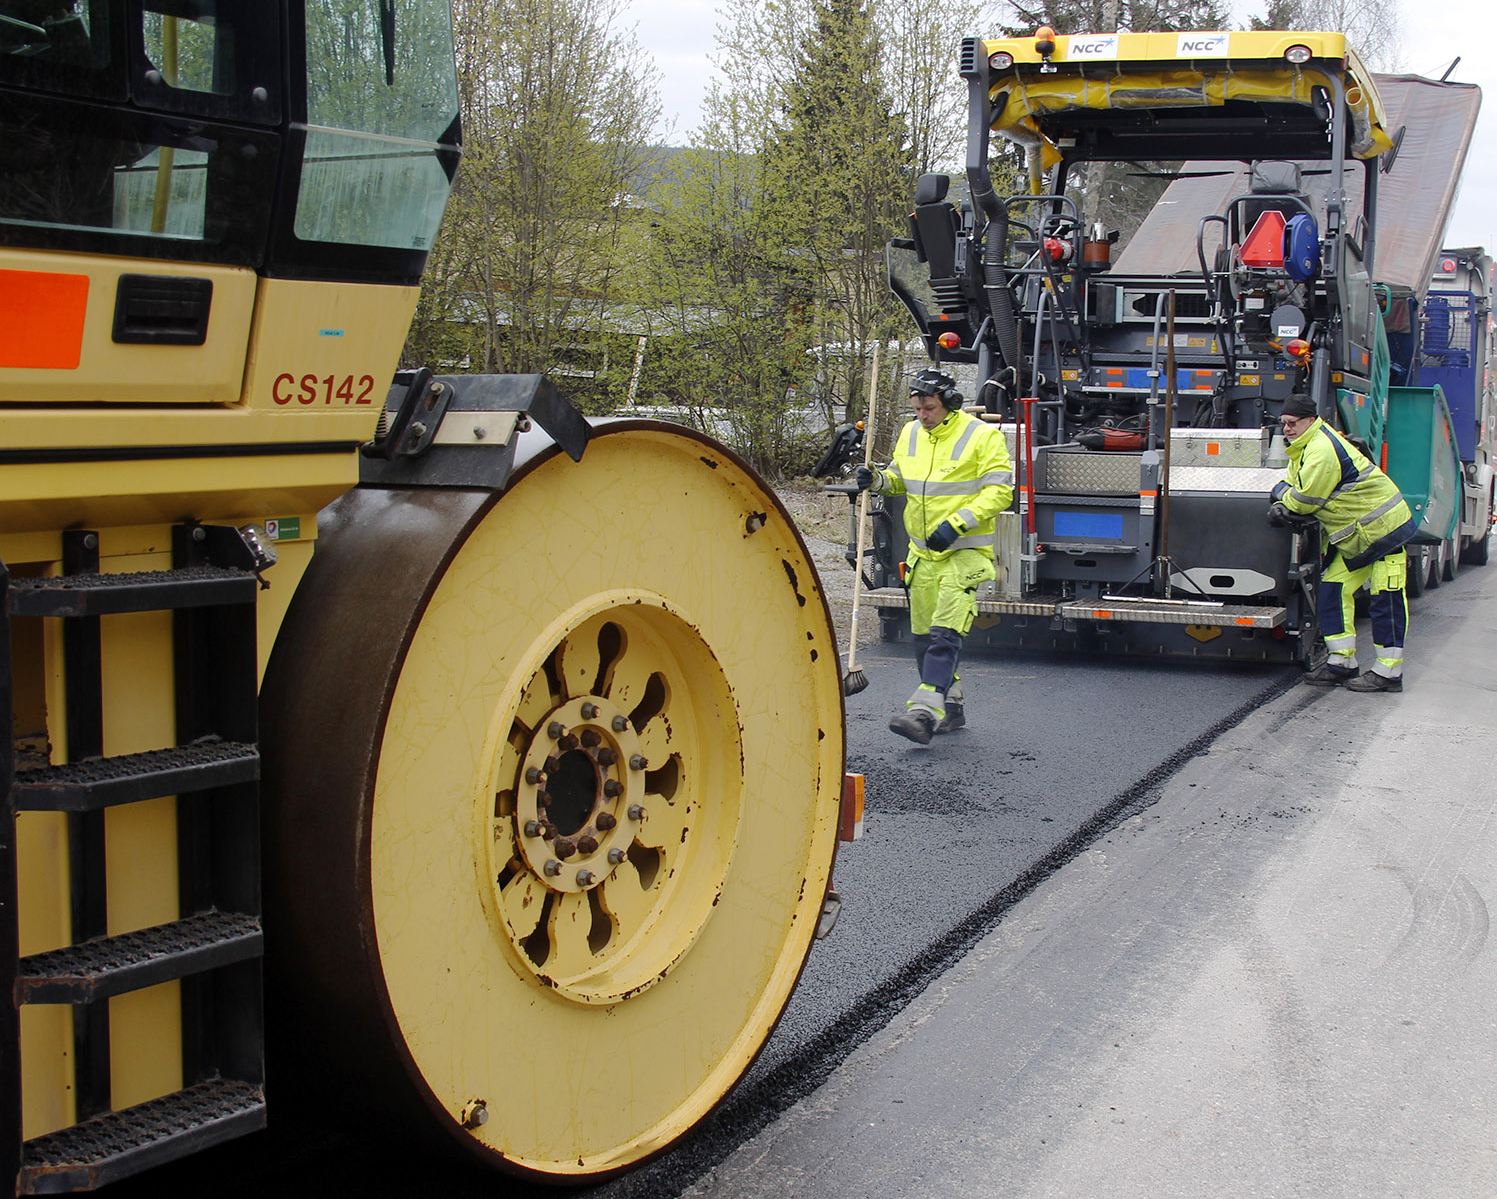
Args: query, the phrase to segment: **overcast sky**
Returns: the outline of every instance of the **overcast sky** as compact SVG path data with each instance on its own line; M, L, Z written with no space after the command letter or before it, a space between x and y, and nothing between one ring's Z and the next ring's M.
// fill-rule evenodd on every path
M1490 0L1446 0L1422 6L1434 19L1420 20L1420 7L1411 0L1403 0L1402 68L1409 72L1438 78L1457 55L1464 55L1450 78L1483 86L1483 109L1465 171L1459 200L1445 240L1449 246L1482 245L1497 251L1497 5ZM710 71L709 56L715 56L716 0L635 0L627 18L636 22L639 41L660 68L662 101L667 120L674 120L674 142L683 145L697 122ZM961 37L985 31L954 31L953 53Z

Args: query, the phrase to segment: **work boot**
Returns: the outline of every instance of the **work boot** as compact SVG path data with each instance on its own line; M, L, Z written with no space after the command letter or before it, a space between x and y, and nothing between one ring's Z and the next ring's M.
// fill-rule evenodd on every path
M948 700L945 707L945 716L935 728L935 734L944 734L952 732L964 726L965 722L964 710L961 703Z
M1314 671L1305 675L1303 681L1313 686L1328 687L1348 682L1359 677L1359 670L1355 667L1342 666L1327 662Z
M892 718L889 722L890 730L919 744L929 744L936 729L936 719L932 712L923 708L913 708Z
M1355 679L1345 684L1345 690L1357 692L1403 692L1402 677L1388 677L1372 670L1361 674Z

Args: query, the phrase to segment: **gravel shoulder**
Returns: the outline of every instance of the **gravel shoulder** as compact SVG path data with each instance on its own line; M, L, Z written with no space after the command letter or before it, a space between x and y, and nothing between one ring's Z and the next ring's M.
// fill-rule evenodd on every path
M850 643L854 573L847 559L850 536L850 503L844 494L826 492L823 479L801 478L774 484L774 490L792 518L806 543L821 580L837 632L839 646L845 656ZM860 604L858 623L858 642L860 648L879 642L879 624L876 609Z

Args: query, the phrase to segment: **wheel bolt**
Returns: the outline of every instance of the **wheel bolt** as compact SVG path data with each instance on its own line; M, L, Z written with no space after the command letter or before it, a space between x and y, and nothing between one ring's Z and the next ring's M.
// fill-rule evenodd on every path
M577 840L577 847L580 853L587 855L595 853L599 846L597 839L593 836L589 834L584 834Z
M530 820L525 822L523 829L524 835L528 837L541 837L544 831L544 827L538 820Z
M533 766L526 769L525 776L526 784L537 785L544 781L544 773L538 768Z
M594 757L600 765L609 766L613 764L617 761L617 752L611 748L606 746L599 747Z
M537 792L536 800L538 806L543 808L549 805L551 798L548 793L543 790Z
M635 754L630 757L629 764L630 768L636 770L643 770L647 768L649 762L643 755Z
M609 863L616 866L622 863L625 857L625 853L621 848L615 847L609 850L607 856Z
M611 725L614 732L621 733L627 730L629 726L628 719L621 715L618 715L613 718Z
M568 838L558 838L555 842L553 848L558 857L564 860L574 855L577 850L575 843Z
M610 798L616 797L621 793L622 788L619 782L613 779L607 779L603 785L603 793Z
M543 768L545 772L552 773L559 769L560 765L560 756L553 754L546 758Z
M602 740L601 735L595 729L588 729L583 731L580 737L581 744L586 748L594 748L600 745Z
M547 735L554 740L560 739L566 732L565 728L559 721L551 721L547 728Z
M597 705L590 702L586 702L581 706L580 713L584 720L592 720L596 718L599 712Z
M485 1125L489 1118L485 1100L480 1099L471 1101L465 1106L461 1115L461 1122L463 1127L471 1130L479 1128Z
M576 881L578 885L586 887L591 885L595 880L595 876L592 871L585 869L580 869L576 875Z
M596 827L601 831L608 831L616 827L617 821L615 816L610 812L605 811L598 814L595 821Z
M562 749L568 751L577 749L579 746L579 739L575 734L567 733L559 739L558 746Z
M627 812L629 819L636 822L641 821L645 818L646 813L644 807L640 804L636 803L630 805Z
M543 866L544 873L551 878L559 875L562 868L560 862L554 859L548 859Z

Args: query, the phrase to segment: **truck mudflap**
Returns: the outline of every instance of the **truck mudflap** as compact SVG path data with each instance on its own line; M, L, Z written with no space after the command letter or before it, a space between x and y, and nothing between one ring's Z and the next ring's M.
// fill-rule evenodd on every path
M1387 403L1385 461L1381 464L1403 494L1420 526L1416 541L1433 544L1451 539L1457 532L1461 509L1462 471L1452 419L1441 387L1390 387Z

